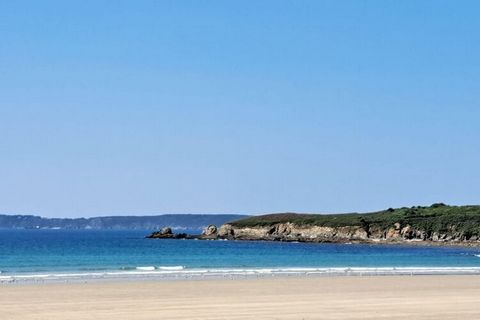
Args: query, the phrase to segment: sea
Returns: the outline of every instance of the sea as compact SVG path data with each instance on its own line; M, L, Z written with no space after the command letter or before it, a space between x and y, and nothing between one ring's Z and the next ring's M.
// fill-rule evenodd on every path
M175 279L198 279L212 277L265 277L279 275L323 275L446 274L480 274L480 247L450 247L410 245L352 244L333 244L251 241L192 240L148 239L144 237L151 231L133 230L125 231L97 230L0 230L0 282L45 281L49 280L62 281L84 281L94 279L142 278Z

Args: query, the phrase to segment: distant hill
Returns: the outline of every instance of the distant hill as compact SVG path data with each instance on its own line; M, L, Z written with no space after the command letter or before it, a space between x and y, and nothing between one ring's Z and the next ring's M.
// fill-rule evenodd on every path
M211 224L220 225L232 221L248 217L247 215L213 214L164 214L166 215L146 216L112 216L85 218L47 218L31 215L0 215L0 229L64 229L75 230L90 229L99 230L103 229L118 230L156 230L165 226L178 230L188 229L191 230L199 230Z

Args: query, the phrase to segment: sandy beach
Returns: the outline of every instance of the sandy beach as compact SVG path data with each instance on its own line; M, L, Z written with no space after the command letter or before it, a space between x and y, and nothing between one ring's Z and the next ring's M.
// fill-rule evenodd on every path
M463 318L480 319L480 276L444 276L388 276L366 277L294 277L263 279L211 280L187 281L144 281L96 282L69 284L7 284L0 286L0 298L1 318L6 320L27 319L194 319L404 319L458 319Z

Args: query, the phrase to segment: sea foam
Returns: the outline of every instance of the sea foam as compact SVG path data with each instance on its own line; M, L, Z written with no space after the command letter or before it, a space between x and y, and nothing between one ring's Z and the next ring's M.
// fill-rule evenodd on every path
M135 270L147 271L151 271L155 270L155 267L153 266L140 266L135 268L137 269Z
M161 270L176 271L185 269L185 267L183 266L159 266L158 269Z
M94 281L99 280L151 278L160 279L193 279L226 278L261 277L272 276L287 276L291 275L302 276L339 276L400 275L469 274L476 274L480 275L480 267L366 267L301 268L221 268L187 269L182 266L166 266L157 268L150 266L138 267L133 270L96 272L72 273L48 273L0 275L0 282L15 282L20 281L24 282L53 281L85 281L90 280Z

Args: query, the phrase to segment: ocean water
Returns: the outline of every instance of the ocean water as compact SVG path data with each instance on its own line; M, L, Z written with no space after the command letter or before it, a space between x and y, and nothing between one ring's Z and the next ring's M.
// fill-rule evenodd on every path
M195 274L259 274L281 272L369 272L373 270L377 272L444 272L449 270L480 273L480 248L383 245L291 243L248 241L217 241L145 239L149 231L77 231L55 230L0 230L0 280L7 280L36 277L71 277L91 276L95 277L127 275L162 275L173 276Z

